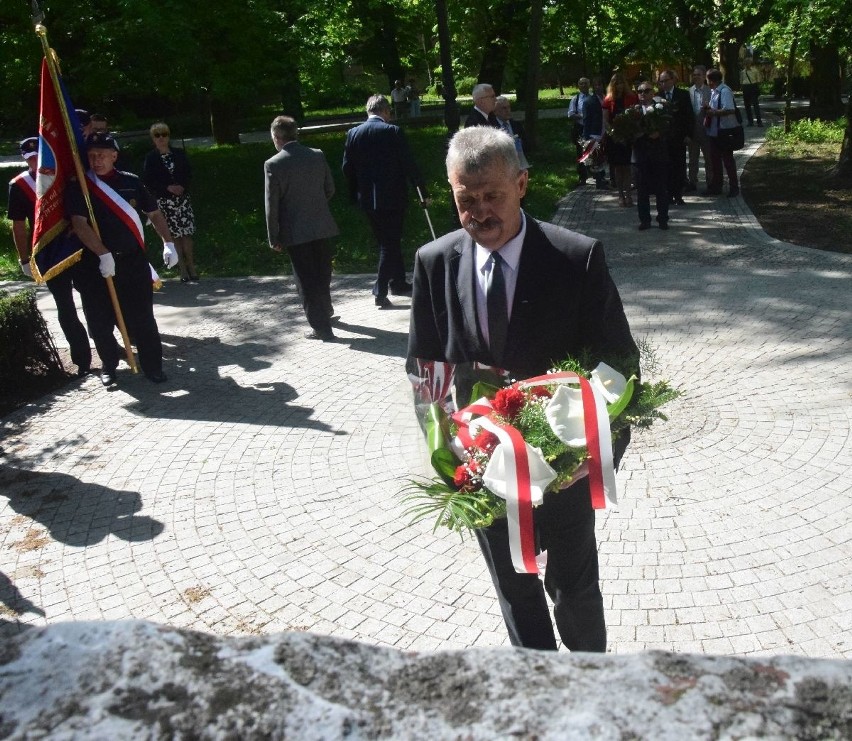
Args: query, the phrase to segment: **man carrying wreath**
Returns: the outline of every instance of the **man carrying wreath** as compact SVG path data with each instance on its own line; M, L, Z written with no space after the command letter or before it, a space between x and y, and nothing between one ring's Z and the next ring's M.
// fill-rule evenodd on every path
M512 138L492 127L471 127L458 132L451 141L445 162L462 228L420 248L416 256L407 367L423 402L424 390L432 389L430 401L442 401L451 378L459 407L468 404L477 369L487 366L504 371L510 378L521 379L546 373L560 359L589 352L593 359L612 357L639 359L619 295L609 273L600 241L530 218L520 207L530 175L521 168ZM572 651L606 651L606 631L599 577L595 522L587 479L580 479L565 491L545 494L543 503L533 511L536 538L549 557L543 583L536 574L516 573L511 559L507 521L502 518L476 535L491 575L512 645L529 648L554 650L558 649L544 591L553 599L556 626L563 644ZM615 447L617 461L628 441L622 438Z

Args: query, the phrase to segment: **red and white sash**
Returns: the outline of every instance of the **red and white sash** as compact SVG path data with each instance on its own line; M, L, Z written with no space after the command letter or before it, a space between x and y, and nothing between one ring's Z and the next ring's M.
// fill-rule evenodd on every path
M23 191L35 207L37 201L36 186L36 182L30 171L28 170L13 178L13 182L19 185Z
M86 175L89 182L90 191L96 195L103 204L107 206L112 213L124 223L134 236L141 249L145 252L145 245L143 227L141 220L137 211L110 186L98 177L91 169Z

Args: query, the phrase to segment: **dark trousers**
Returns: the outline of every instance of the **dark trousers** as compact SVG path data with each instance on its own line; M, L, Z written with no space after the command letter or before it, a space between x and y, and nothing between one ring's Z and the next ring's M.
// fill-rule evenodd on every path
M670 164L664 159L653 159L634 164L634 177L637 188L637 207L640 223L651 224L650 195L654 195L656 200L657 222L661 224L668 222L669 193L668 188Z
M670 144L669 151L669 171L668 190L669 198L673 200L682 198L685 183L686 169L686 145L682 141L677 144Z
M47 286L53 297L57 310L58 321L65 337L69 344L71 360L80 369L88 369L92 361L92 354L86 330L78 316L74 300L73 291L76 286L79 292L82 286L78 277L85 268L82 264L78 263L68 268L55 277L47 281Z
M735 190L739 189L736 164L732 150L719 144L718 137L714 136L708 136L710 155L712 166L712 178L708 189L710 192L721 193L723 182L722 169L723 165L728 177L729 187Z
M476 535L497 592L502 614L513 646L556 651L557 647L544 590L553 601L555 622L563 644L571 651L606 652L606 631L602 597L599 586L599 573L594 511L591 506L588 479L583 479L564 491L546 494L542 505L534 510L534 520L538 542L549 555L543 584L536 574L516 574L511 561L506 518L499 520L490 527L476 531Z
M162 370L162 346L158 328L153 311L153 289L149 264L143 250L137 250L125 255L115 255L116 271L113 281L121 310L131 341L136 345L140 365L144 374L159 374ZM81 293L84 311L89 330L105 370L115 370L120 356L120 349L116 342L114 334L116 320L105 279L101 277L97 267L98 259L90 252L86 263L92 268L86 272L86 288Z
M326 333L331 331L330 318L332 311L332 303L330 293L330 282L332 274L332 252L330 244L326 238L301 244L288 246L287 250L292 264L296 285L308 323L317 332Z
M406 273L402 255L401 246L405 209L398 210L369 210L365 211L373 233L377 241L379 254L377 279L372 290L373 295L377 297L387 297L389 284L400 285L406 282Z
M582 125L575 122L573 129L573 135L576 151L576 159L580 158L584 151L584 147L581 143L583 129ZM589 174L587 166L583 163L577 162L577 171L579 184L585 183Z
M757 83L742 85L743 102L745 107L748 124L753 126L755 117L758 125L762 125L761 113L759 101L759 95L760 89Z

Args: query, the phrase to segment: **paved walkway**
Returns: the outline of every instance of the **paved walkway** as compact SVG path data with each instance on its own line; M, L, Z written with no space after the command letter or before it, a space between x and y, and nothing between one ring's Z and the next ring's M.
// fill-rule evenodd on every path
M368 293L371 276L349 275L334 281L338 343L307 342L292 282L281 278L209 280L195 286L169 282L156 298L170 378L164 389L120 369L120 390L107 392L91 377L1 420L0 533L0 634L62 620L142 618L224 635L306 629L409 650L501 645L507 642L490 582L473 541L405 524L398 491L426 466L402 368L409 313L403 300L397 310L377 312ZM622 506L597 520L611 652L625 653L653 648L709 653L784 654L852 658L852 487L850 441L852 365L849 301L852 258L779 244L761 231L741 200L695 198L674 211L670 231L637 232L635 210L619 208L613 196L583 187L566 196L555 220L603 239L635 333L656 348L659 375L683 387L687 394L668 409L672 421L635 437L618 478ZM39 302L54 323L46 291Z

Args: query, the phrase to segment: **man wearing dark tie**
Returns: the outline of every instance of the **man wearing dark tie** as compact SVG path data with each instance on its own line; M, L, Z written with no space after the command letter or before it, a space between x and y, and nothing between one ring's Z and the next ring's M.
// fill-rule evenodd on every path
M519 207L528 183L528 172L521 169L512 139L503 132L485 126L459 131L450 142L446 168L463 228L421 248L416 255L407 369L414 381L436 362L447 364L453 373L457 404L466 406L478 373L484 365L504 370L510 378L521 379L547 372L556 360L588 351L593 358L638 356L618 292L608 271L600 241L531 218ZM568 489L547 495L533 514L538 541L549 553L544 583L534 574L516 574L511 559L505 518L477 532L477 538L492 577L512 645L554 651L557 645L544 590L553 600L556 625L563 644L572 651L606 651L606 634L602 597L599 586L597 549L588 481L582 478ZM626 446L626 439L616 444L618 459Z
M480 83L473 88L472 95L474 105L474 109L468 114L464 126L467 128L478 126L489 126L498 128L499 124L494 113L496 102L496 95L492 85L485 83Z
M686 181L686 149L694 127L694 115L692 105L688 91L678 87L676 74L671 70L664 70L658 76L658 87L661 95L665 97L671 108L671 127L668 133L669 158L670 166L668 188L670 203L684 205L683 195L684 185Z

